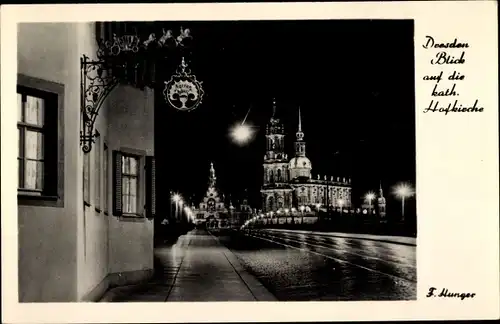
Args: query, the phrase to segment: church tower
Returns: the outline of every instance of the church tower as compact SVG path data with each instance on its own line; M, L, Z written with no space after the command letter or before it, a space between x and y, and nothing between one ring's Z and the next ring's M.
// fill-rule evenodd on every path
M386 214L386 200L384 196L383 195L383 191L382 186L380 181L380 186L377 199L377 203L379 214L379 215L381 218L385 218Z
M306 156L306 144L304 140L304 134L302 128L300 108L299 107L298 125L298 129L296 133L295 152L295 157L290 160L289 165L290 175L290 179L295 179L301 177L310 179L311 175L311 170L312 168L310 160Z
M301 156L304 157L305 155L305 142L303 141L304 137L304 133L302 131L300 107L299 108L298 112L299 110L298 130L296 134L295 151L295 156L297 157Z
M284 127L280 120L276 114L276 102L273 98L272 116L266 127L266 151L263 166L264 170L263 177L263 185L261 190L263 203L263 211L273 211L291 206L291 196L286 189L288 180L288 157L285 151L285 145L284 141L285 137Z
M210 165L209 183L209 188L215 188L216 184L216 178L214 166L212 161Z

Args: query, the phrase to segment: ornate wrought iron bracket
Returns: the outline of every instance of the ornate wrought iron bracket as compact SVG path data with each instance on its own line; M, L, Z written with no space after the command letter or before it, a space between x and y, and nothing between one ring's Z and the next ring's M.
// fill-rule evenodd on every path
M178 48L182 51L189 51L192 43L192 37L189 30L181 27L180 36L174 37L172 31L163 29L161 37L156 37L156 33L150 33L147 39L143 41L136 35L128 35L118 36L114 34L111 40L98 40L97 60L93 60L83 54L81 61L81 119L80 142L83 150L86 154L91 151L96 135L94 127L99 112L109 93L120 83L137 84L137 77L139 62L149 61L154 65L159 58L163 59L168 51ZM190 110L196 108L201 102L203 91L200 81L186 71L187 66L183 60L181 65L182 73L175 74L170 82L165 82L165 91L169 91L164 99L174 108L182 110ZM144 64L139 67L144 72ZM156 83L153 78L152 84Z
M92 60L88 57L84 55L81 59L81 121L80 142L83 150L86 154L91 151L92 145L95 141L96 134L94 129L94 125L100 109L108 95L119 82L118 78L114 76L112 70L108 67L106 62L102 60Z

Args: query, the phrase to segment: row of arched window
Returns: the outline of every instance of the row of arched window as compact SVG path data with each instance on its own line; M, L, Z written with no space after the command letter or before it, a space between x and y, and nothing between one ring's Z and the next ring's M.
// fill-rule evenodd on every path
M286 172L283 172L282 169L272 170L274 169L269 169L267 173L266 182L272 183L277 182L282 182L287 181Z

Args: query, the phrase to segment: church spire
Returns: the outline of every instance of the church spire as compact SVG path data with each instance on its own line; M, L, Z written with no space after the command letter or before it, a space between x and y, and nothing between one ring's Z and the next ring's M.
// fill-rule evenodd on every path
M295 150L295 156L298 157L305 157L305 151L306 147L304 139L304 134L302 131L302 126L300 108L299 106L298 113L298 129L296 133Z
M210 164L210 169L209 186L211 187L215 187L216 179L214 166L212 161Z
M299 113L299 117L298 130L300 132L302 131L301 126L301 118L300 105L298 109Z
M296 134L297 141L302 141L304 137L304 133L302 132L301 121L301 115L300 108L299 106L298 113L298 130Z
M379 193L379 197L383 197L383 191L381 181L380 179Z

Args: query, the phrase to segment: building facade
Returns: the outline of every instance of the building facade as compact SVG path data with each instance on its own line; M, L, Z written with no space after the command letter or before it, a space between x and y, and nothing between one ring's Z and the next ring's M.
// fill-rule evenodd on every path
M208 186L207 191L197 207L193 205L191 207L194 217L194 223L198 226L203 226L209 229L226 228L232 227L237 228L243 224L247 220L251 218L257 211L250 207L246 191L244 197L234 205L231 199L231 197L227 203L225 195L217 188L217 179L213 162L210 166Z
M276 104L274 100L272 117L266 127L266 151L263 165L264 171L263 184L261 189L263 212L270 212L297 209L304 207L309 210L329 207L351 208L351 182L349 178L331 177L317 175L315 180L312 175L312 164L306 154L306 144L302 127L302 122L299 108L298 125L295 143L295 153L293 158L289 159L285 151L285 133L284 126L276 115Z
M216 186L216 177L214 165L211 162L210 166L208 186L205 195L197 207L192 207L196 225L204 224L209 228L214 228L227 227L229 222L229 217L228 208L226 207L224 194L220 193Z
M96 23L22 23L17 25L17 100L18 120L14 121L18 134L18 272L19 302L70 302L98 300L109 287L133 283L149 278L153 272L153 220L147 215L152 208L148 183L151 183L151 160L154 156L154 109L153 90L147 88L141 89L131 86L117 86L104 101L94 124L95 141L91 151L85 154L80 144L82 89L81 59L83 55L96 59L98 33Z

